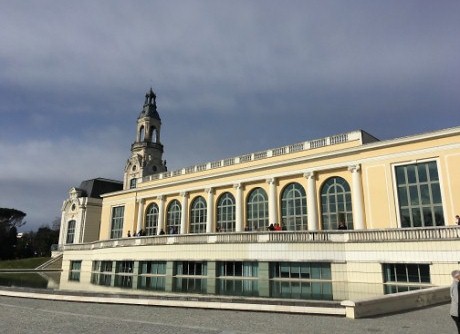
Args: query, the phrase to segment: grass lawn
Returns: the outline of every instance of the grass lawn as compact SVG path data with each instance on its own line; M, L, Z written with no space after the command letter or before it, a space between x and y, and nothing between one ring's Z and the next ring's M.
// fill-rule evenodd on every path
M30 258L15 260L10 260L0 261L0 269L33 269L44 263L50 259L49 257L33 257L35 258Z

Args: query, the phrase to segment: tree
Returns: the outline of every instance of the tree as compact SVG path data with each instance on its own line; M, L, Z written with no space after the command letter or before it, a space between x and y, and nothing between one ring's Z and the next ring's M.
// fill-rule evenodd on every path
M25 224L23 220L26 215L25 213L19 210L13 209L4 208L0 208L0 259L11 259L16 256L17 236L17 228Z
M32 238L32 246L34 251L36 255L41 256L51 256L51 246L58 243L59 235L59 230L53 230L48 226L41 226Z
M13 227L13 226L17 228L22 226L27 222L23 221L23 220L26 215L27 214L19 210L6 208L0 208L0 225L5 225L9 228Z

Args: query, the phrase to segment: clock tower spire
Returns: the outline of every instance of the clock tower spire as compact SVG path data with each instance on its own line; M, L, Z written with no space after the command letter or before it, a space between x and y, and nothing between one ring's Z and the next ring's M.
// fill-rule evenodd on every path
M161 120L157 111L156 96L151 87L150 90L146 93L143 108L137 119L136 138L135 142L131 146L131 155L126 164L124 175L124 189L135 188L137 184L137 179L154 174L166 171L166 162L162 160L163 146L160 140Z

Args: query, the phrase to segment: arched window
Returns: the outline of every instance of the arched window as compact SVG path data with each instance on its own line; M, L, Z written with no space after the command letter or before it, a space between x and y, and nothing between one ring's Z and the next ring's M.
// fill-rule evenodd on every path
M157 234L159 210L157 204L153 203L149 205L146 211L146 215L145 234L148 235L155 235Z
M190 233L205 233L206 231L207 209L207 205L205 199L200 196L193 200L191 207L191 220Z
M338 222L344 222L349 230L353 228L352 204L350 187L347 181L340 177L333 177L326 180L321 189L321 202L322 224L322 230L333 230L338 228Z
M66 242L67 244L71 244L74 243L75 229L76 222L75 220L71 220L68 222L67 231Z
M249 230L254 231L260 230L264 230L268 225L268 216L269 218L268 209L268 198L266 192L261 188L255 188L249 195L247 203L247 222Z
M150 137L150 141L154 143L158 142L157 131L157 129L156 128L152 126L150 129L150 134L149 132Z
M181 206L178 200L174 200L169 204L167 212L167 227L166 227L169 234L179 234L180 232L181 216Z
M145 131L144 126L141 126L139 132L139 141L144 141L145 137Z
M217 226L215 230L223 232L235 232L235 201L234 196L230 193L226 192L220 196L218 201L217 208Z
M282 225L288 230L290 231L307 230L307 218L306 195L305 189L298 183L291 183L285 187L282 193L281 204Z

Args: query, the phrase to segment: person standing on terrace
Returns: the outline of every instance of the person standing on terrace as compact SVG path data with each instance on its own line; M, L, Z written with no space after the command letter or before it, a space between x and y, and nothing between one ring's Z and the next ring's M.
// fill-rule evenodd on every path
M450 290L451 302L450 314L455 323L456 324L458 333L460 334L459 309L459 298L460 272L459 270L455 270L451 273L453 280Z

